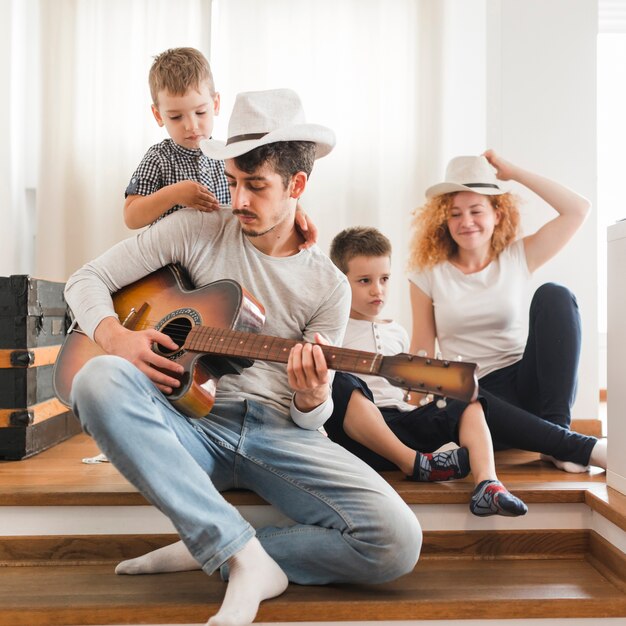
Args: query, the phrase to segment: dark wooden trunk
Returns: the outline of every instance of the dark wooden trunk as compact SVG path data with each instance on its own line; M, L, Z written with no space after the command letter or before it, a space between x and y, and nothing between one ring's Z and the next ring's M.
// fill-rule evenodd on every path
M69 409L42 421L25 426L11 426L0 428L0 460L10 461L23 459L32 456L57 444L81 432L81 427L79 421Z
M19 460L40 452L80 432L79 422L71 412L54 398L53 377L54 362L60 346L64 341L68 325L68 311L63 295L64 283L38 279L25 275L16 275L8 277L0 277L0 460Z
M55 345L62 343L66 332L66 320L67 308L63 295L64 283L35 279L26 275L15 275L8 277L0 277L0 349L30 348Z
M0 408L22 408L42 402L54 396L53 381L53 364L33 367L0 368Z

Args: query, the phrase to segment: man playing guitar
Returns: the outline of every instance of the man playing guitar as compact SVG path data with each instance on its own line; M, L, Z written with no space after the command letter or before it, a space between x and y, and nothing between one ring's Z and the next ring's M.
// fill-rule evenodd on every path
M223 604L208 624L247 624L253 621L261 601L282 594L288 583L311 584L388 581L413 570L421 548L421 529L413 513L380 475L317 430L333 410L329 392L330 374L319 341L340 344L350 309L350 291L345 278L316 246L300 251L301 237L294 225L296 202L305 190L314 160L329 153L335 142L330 129L306 123L298 95L285 89L238 94L230 120L227 144L208 139L201 147L209 157L225 160L233 207L210 213L182 209L132 238L122 242L76 272L68 282L65 295L83 332L107 354L90 359L75 376L70 390L74 411L112 463L150 501L170 518L188 551L208 575L219 569L229 581ZM155 318L144 328L119 319L110 295L171 263L183 266L196 287L227 278L245 286L266 307L265 333L297 341L285 363L258 361L235 376L236 364L224 368L210 414L194 420L167 400L182 385L183 366L171 357L181 347ZM254 529L218 492L235 487L253 490L295 522L289 527ZM182 310L175 312L192 324L205 323ZM248 319L235 319L245 331Z

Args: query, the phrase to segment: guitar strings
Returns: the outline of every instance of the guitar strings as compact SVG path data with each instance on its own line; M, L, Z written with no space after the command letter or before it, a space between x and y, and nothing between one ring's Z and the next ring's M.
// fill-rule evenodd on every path
M187 323L172 321L164 326L160 331L167 335L182 346L193 329L200 329L215 333L219 337L225 333L232 336L227 340L231 342L239 338L236 334L241 333L250 336L250 341L255 342L270 341L274 343L279 342L293 342L295 340L269 336L224 328L209 326L196 326L195 324L191 326ZM142 330L155 328L156 321L147 319L128 329L131 330Z
M208 331L213 331L218 334L225 333L232 335L232 339L236 339L238 333L249 336L252 341L265 341L299 342L299 340L268 336L261 334L256 334L252 332L239 331L228 328L222 328L213 326L197 325L193 324L187 319L184 324L175 320L164 325L160 331L172 338L184 341L191 331L198 328L205 329ZM133 330L138 330L155 329L157 320L147 319L128 329ZM375 354L357 350L341 348L342 353L350 353L356 355L360 355ZM421 360L425 358L417 355L413 355L415 359ZM319 344L323 347L333 347ZM430 359L434 362L438 359ZM396 355L388 355L391 357Z
M223 328L203 325L199 326L196 325L190 326L186 323L172 321L164 326L160 333L164 330L169 331L164 333L175 340L178 339L184 341L192 330L200 328L215 332L218 336L223 333L231 335L230 341L238 339L238 335L249 336L251 342L264 342L301 343L301 342L312 343L305 340L300 340L288 338L275 337L251 332L239 331L228 328ZM154 320L147 319L128 329L133 330L139 330L154 329L157 322ZM345 348L341 348L342 354L356 358L362 358L366 355L375 354L362 351ZM333 349L333 346L325 346L317 343L323 348Z
M215 351L215 354L235 352L241 357L259 358L259 343L265 343L265 356L272 352L277 356L274 345L278 343L284 349L285 343L298 344L298 340L281 338L224 328L208 326L198 326L186 318L180 318L185 321L172 320L164 325L161 331L172 339L181 349L192 330L199 328L217 336L230 335L225 344L220 345L220 351ZM358 372L359 367L365 366L364 374L368 364L372 367L380 355L351 349L341 348L341 364L337 361L340 370ZM383 357L390 366L406 364L406 355L391 355ZM154 329L157 321L149 319L144 319L129 330ZM246 341L247 349L240 346L232 347L233 342L241 339L242 335L250 338ZM443 361L436 359L428 359L428 365L443 364ZM411 355L418 361L414 364L427 361L425 357ZM332 350L333 346L322 346L323 349ZM422 385L411 388L421 391ZM448 376L454 376L453 372L448 371ZM212 350L205 350L209 355ZM285 362L281 355L280 361ZM448 370L449 363L445 366Z
M297 339L288 339L241 331L236 331L232 329L209 326L199 326L210 332L214 332L219 336L224 333L231 335L224 347L227 352L230 343L238 339L237 334L250 335L249 343L255 343L269 342L274 343L279 342L284 345L284 343L298 343ZM183 322L174 320L164 325L160 332L164 332L182 348L188 336L193 329L200 328L185 317ZM369 360L374 353L370 353L341 347L342 359L353 359L357 361ZM154 329L157 321L150 319L146 319L129 329L136 330ZM397 361L404 362L405 357L398 355L389 355L384 358L389 363ZM259 352L253 345L248 351L239 349L239 352L248 356L254 356ZM426 358L418 355L411 355L419 362ZM428 359L434 365L441 361L437 359ZM332 348L332 346L322 346L322 348Z

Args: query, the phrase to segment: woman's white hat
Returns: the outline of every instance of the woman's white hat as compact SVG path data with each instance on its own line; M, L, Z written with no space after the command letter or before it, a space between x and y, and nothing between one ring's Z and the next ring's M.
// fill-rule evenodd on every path
M316 144L315 158L321 158L331 151L335 143L335 136L332 130L320 125L306 123L304 112L299 96L291 89L275 89L273 90L245 92L237 94L228 128L228 140L224 142L211 139L201 141L200 146L204 154L211 158L222 160L237 157L265 144L284 141L310 141Z
M484 156L460 156L452 159L446 168L445 181L430 187L426 190L425 194L428 199L445 194L464 191L469 191L485 195L499 195L507 193L507 189L503 188L502 182L497 179L495 170Z

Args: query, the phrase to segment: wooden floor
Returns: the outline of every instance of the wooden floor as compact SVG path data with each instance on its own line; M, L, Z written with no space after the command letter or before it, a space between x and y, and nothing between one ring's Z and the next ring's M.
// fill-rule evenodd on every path
M271 622L312 621L444 619L589 618L626 617L626 567L622 554L595 533L585 529L564 530L438 531L425 533L421 559L412 573L384 586L352 585L313 587L291 585L284 595L263 604L257 620ZM204 623L220 604L226 585L215 575L208 577L201 572L118 577L113 573L114 563L173 541L173 535L74 536L0 537L0 626L47 626L79 624ZM0 463L0 507L39 506L63 506L84 505L100 506L143 505L147 502L108 464L86 465L80 459L98 454L93 442L82 434L52 449L24 461ZM517 451L497 453L498 474L511 490L529 503L588 503L620 527L626 530L626 498L606 488L604 472L597 470L581 475L566 474L539 460L538 455ZM440 504L444 516L446 504L467 503L472 489L471 479L434 484L408 482L397 472L383 474L409 504ZM263 503L254 493L229 491L225 496L236 505Z

